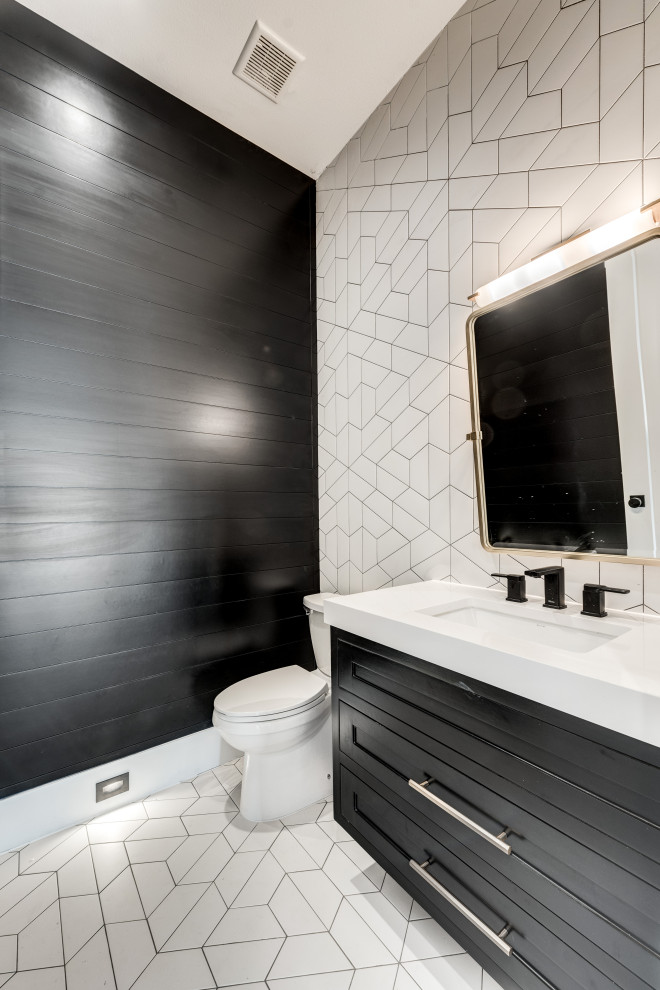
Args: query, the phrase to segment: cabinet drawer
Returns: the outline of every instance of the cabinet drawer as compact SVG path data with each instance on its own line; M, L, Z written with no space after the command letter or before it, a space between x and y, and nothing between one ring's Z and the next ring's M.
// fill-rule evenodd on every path
M660 917L660 893L599 856L547 822L546 813L553 812L540 801L494 773L486 762L481 766L465 756L459 747L452 750L375 708L369 716L339 699L339 759L347 758L396 795L398 808L434 834L438 825L472 852L550 909L548 910L574 929L573 945L597 966L609 966L621 987L640 987L637 978L650 987L660 986L660 959L652 949L660 949L660 935L656 918ZM408 781L420 782L430 779L434 782L419 792ZM529 812L532 804L540 818Z
M467 756L489 744L490 760L498 760L502 776L507 763L511 780L540 795L559 809L570 809L579 842L598 836L598 852L660 889L660 780L659 753L655 748L599 728L435 666L382 647L369 647L365 642L335 631L337 684L343 690L433 737L443 741L461 730Z
M477 860L439 828L435 838L391 804L397 797L385 791L379 793L368 779L342 765L339 769L342 823L385 867L401 877L408 888L440 923L448 926L468 951L492 961L524 990L621 990L619 985L581 956L527 911L528 895ZM484 928L509 949L508 957L484 932ZM412 866L425 866L426 879ZM438 893L433 881L444 889L444 893ZM464 911L471 912L472 919L465 916ZM447 893L456 901L448 901Z

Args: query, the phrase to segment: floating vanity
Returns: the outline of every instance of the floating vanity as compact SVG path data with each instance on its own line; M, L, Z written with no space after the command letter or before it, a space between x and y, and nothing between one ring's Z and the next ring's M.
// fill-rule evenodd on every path
M660 619L612 611L606 619L583 617L577 605L555 612L535 600L514 605L502 593L434 581L327 600L324 619L333 627L334 784L337 820L498 980L508 990L643 990L660 987Z

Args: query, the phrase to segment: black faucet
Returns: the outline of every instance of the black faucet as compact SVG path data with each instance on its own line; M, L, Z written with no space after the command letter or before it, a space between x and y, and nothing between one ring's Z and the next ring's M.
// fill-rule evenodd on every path
M631 593L629 589L612 588L603 585L593 584L585 584L583 591L583 606L581 614L600 618L604 617L608 614L605 609L605 592L623 594Z
M526 594L526 582L524 574L509 574L493 573L492 577L507 579L507 596L506 600L511 602L522 603L528 601Z
M545 596L544 607L560 610L566 608L565 599L565 572L562 566L551 566L524 571L527 576L535 578L544 578L544 592Z

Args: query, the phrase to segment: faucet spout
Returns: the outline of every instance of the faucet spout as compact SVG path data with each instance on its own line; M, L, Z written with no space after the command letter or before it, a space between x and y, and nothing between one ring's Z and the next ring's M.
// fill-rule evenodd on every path
M566 608L565 599L565 569L561 566L550 566L527 570L524 575L534 578L543 578L544 582L544 607L558 610Z

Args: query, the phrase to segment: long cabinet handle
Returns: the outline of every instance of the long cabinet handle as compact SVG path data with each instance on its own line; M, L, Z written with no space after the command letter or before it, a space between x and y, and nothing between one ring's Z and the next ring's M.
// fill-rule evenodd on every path
M494 932L479 918L464 905L448 890L427 872L427 867L434 861L430 859L421 864L412 859L409 862L409 866L419 875L440 895L477 928L479 932L485 936L507 956L511 956L512 948L504 940L512 928L507 924L499 933Z
M409 786L439 808L486 840L507 855L511 855L511 845L504 841L509 832L508 828L496 836L432 793L427 789L433 778L419 783L409 778L408 782Z

